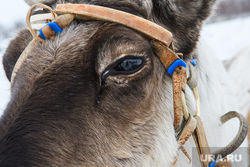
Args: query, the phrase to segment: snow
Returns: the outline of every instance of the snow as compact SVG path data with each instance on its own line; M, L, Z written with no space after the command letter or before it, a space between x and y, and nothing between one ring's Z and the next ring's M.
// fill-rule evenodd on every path
M241 113L245 116L250 112L250 66L250 44L249 46L245 48L241 51L234 57L230 63L230 66L228 66L228 71L236 86L237 85L238 86L236 92L236 94Z
M244 49L247 48L250 48L250 39L249 41L250 33L250 16L243 18L238 18L233 20L216 23L205 25L202 31L201 36L205 39L209 46L218 56L222 61L231 59L233 57ZM0 25L5 25L5 27L11 27L16 21L25 20L25 16L27 11L29 7L22 1L18 0L13 0L11 1L5 1L1 3L0 18ZM10 86L9 82L5 76L2 65L0 62L0 116L5 108L10 97ZM234 75L236 73L231 71L240 71L242 67L241 64L246 63L250 68L249 63L244 62L245 59L241 59L242 56L232 65L235 70L231 70L230 73L234 79L238 81L237 85L242 85L241 81L245 83L245 85L250 85L250 80L249 73L245 72L244 81L243 79L237 80L238 75ZM2 58L4 51L8 44L9 39L0 39L0 58ZM249 52L241 53L249 59L250 49ZM243 90L250 90L250 87L244 86L247 87ZM241 94L241 96L248 96L241 90L244 95ZM248 103L250 100L241 103ZM14 11L16 12L9 12ZM5 16L8 15L8 17Z
M0 63L0 84L1 82L0 87L0 117L3 111L6 107L7 102L9 101L10 95L10 89L9 82L6 77L4 72L2 63ZM1 49L1 48L6 47L8 43L8 40L3 40L5 41L1 41L0 45L0 56L2 59L2 56L4 52L5 51Z
M233 20L221 22L213 24L209 24L205 26L202 32L202 36L207 40L207 42L210 46L215 52L218 57L222 60L226 60L230 59L240 51L248 46L250 46L250 17L246 17L244 18L238 18Z
M0 19L0 27L4 27L4 29L10 29L14 26L16 22L25 22L25 20L26 14L29 8L29 6L22 0L11 0L7 1L1 2ZM8 100L9 102L10 96L10 86L9 82L6 77L3 69L2 60L2 56L4 53L5 49L8 45L10 39L2 39L1 34L0 35L0 84L0 115L1 117L2 113L6 107ZM11 36L15 36L13 35L17 32L11 32ZM1 28L0 31L1 33Z
M3 2L1 2L0 19L0 25L4 25L8 27L10 26L17 21L24 20L26 16L27 10L28 12L29 6L23 1L25 0L6 0Z
M235 86L236 90L236 94L241 113L246 117L250 111L250 38L250 16L243 18L238 18L233 20L216 23L214 24L206 25L203 30L202 33L203 38L205 39L210 48L212 48L218 57L223 61L228 62L224 64L226 64L228 69L227 69Z

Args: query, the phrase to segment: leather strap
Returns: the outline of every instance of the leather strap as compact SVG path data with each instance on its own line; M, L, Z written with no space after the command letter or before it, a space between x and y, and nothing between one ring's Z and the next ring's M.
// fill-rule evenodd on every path
M16 76L18 71L22 64L23 64L24 60L26 60L28 56L28 54L35 45L36 45L37 42L34 38L28 45L19 57L16 63L12 72L11 79L11 88L14 83L14 80Z
M208 167L210 162L211 161L204 161L201 156L202 155L211 155L211 153L207 140L203 125L201 120L199 116L198 117L197 115L193 117L197 120L197 127L193 134L193 137L196 145L200 160L202 167Z
M238 148L242 144L246 137L248 133L248 124L247 120L244 116L239 113L234 111L230 111L221 117L221 121L223 124L228 121L232 119L233 118L238 118L240 123L239 131L238 132L235 138L225 147L213 153L215 156L215 160L219 156L223 158L230 154Z
M172 77L173 83L173 93L174 109L174 113L175 117L174 122L174 127L176 128L181 124L182 116L182 108L181 93L184 92L185 92L186 83L187 79L186 71L184 67L180 67L175 70Z
M193 133L195 130L197 126L197 121L193 116L189 115L189 118L186 124L181 132L180 136L179 136L178 140L177 140L180 145L180 146L184 145L189 138Z
M220 162L219 162L214 166L216 167L232 167L232 166L231 162L224 160Z
M172 77L173 85L173 91L174 111L174 127L176 128L181 124L182 116L182 110L181 95L181 91L185 91L185 90L187 79L186 69L185 68L180 66L181 67L177 67L173 73ZM171 49L160 41L153 40L152 42L154 46L155 50L156 53L159 58L166 69L167 69L177 60L181 58Z
M172 40L172 34L168 31L162 27L150 21L145 19L126 12L121 11L106 7L99 6L95 5L75 4L59 4L56 8L56 13L60 15L63 14L72 14L74 15L76 19L87 20L98 20L105 21L122 24L135 30L145 35L149 38L158 40L168 46L171 44Z

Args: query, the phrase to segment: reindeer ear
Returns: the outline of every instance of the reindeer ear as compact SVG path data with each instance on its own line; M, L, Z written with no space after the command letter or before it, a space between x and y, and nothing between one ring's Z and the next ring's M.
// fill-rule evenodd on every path
M153 6L153 14L157 20L163 24L168 29L173 33L174 41L176 47L178 52L182 52L185 56L191 54L191 53L195 47L198 40L201 28L203 22L210 14L214 5L215 0L152 0Z
M25 2L31 6L35 4L45 4L50 6L56 3L58 1L56 0L25 0Z
M3 64L6 75L9 80L11 79L11 75L14 67L19 57L22 53L29 43L33 38L29 31L26 29L22 30L21 30L16 38L12 40L7 48L5 53L3 57Z

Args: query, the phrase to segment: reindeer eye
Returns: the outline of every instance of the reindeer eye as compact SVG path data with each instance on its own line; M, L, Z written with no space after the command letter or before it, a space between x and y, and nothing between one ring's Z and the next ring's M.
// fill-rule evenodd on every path
M118 71L133 71L138 69L142 66L143 62L144 61L140 58L133 58L135 59L130 58L128 59L123 60L120 64L115 67L115 70Z
M107 67L105 71L104 71L102 75L102 80L104 84L105 82L105 81L107 77L113 75L111 76L118 75L129 75L135 73L141 69L142 69L145 64L146 61L144 57L140 56L126 56L118 60L114 63Z

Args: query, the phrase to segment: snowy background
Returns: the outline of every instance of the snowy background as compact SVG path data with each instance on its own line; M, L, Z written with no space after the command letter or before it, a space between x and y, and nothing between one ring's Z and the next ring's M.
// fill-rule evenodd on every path
M218 6L217 14L218 16L213 18L210 22L206 24L202 31L201 37L206 40L209 47L213 49L217 56L223 61L230 61L234 57L239 54L244 55L240 57L236 57L234 63L230 66L236 69L240 65L244 65L246 70L250 72L250 25L250 0L226 0ZM9 40L13 38L17 32L18 29L25 26L24 21L25 21L26 13L30 7L22 0L7 0L1 2L0 19L0 58L2 63L2 57L8 44ZM238 96L244 97L243 103L241 99L241 108L250 108L250 73L240 73L243 75L240 77L232 68L228 70L233 78L241 77L235 82L239 85L239 92ZM10 97L10 86L9 82L5 76L3 68L0 62L0 116L5 108Z
M4 54L5 50L5 49L8 45L9 40L14 37L17 32L17 29L19 29L24 25L26 14L29 8L29 6L22 0L4 0L6 1L1 0L0 21L0 116L5 108L10 97L10 86L9 82L5 76L5 75L2 64L2 55Z

